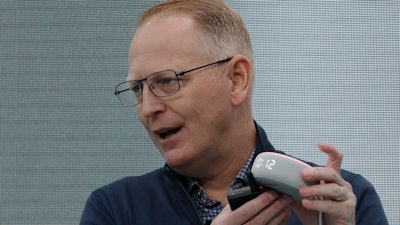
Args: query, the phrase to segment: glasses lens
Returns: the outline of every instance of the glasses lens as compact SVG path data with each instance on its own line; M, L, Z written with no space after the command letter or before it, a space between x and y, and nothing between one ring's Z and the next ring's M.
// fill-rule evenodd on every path
M160 97L168 96L173 94L179 91L180 85L175 72L171 70L164 70L166 71L162 71L155 73L148 77L147 82L154 94Z
M179 81L177 78L176 73L172 70L167 70L163 71L157 72L149 76L146 80L146 82L154 94L159 97L169 96L179 91L180 87ZM124 82L116 86L115 93L119 98L123 105L128 106L134 106L142 102L143 98L143 88L142 83L134 80L130 81Z
M133 106L141 102L142 98L142 88L140 83L136 81L128 81L123 83L122 83L117 86L115 92L118 96L123 105L128 106Z

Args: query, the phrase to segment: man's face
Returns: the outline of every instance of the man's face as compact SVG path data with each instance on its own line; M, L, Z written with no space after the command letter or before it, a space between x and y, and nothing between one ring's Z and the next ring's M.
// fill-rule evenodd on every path
M151 139L158 148L169 166L186 175L196 176L204 170L207 165L220 159L226 154L220 151L227 140L224 136L229 128L229 124L232 123L232 109L230 97L230 82L225 70L219 70L228 64L224 63L195 71L181 77L181 90L174 95L166 97L156 97L151 91L145 82L143 88L143 102L136 106L139 119L145 127ZM168 69L174 69L177 73L210 63L210 60L200 56L199 51L203 46L196 36L196 29L191 18L184 15L176 15L152 18L138 29L132 41L130 51L128 79L143 79L155 72ZM212 74L222 71L216 78Z

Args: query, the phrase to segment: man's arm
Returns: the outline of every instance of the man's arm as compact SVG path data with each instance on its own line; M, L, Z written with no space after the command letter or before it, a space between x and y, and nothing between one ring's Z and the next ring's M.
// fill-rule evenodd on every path
M87 201L82 214L80 222L80 225L115 225L115 221L114 220L107 209L107 208L105 204L106 199L102 198L100 194L96 192L92 192Z

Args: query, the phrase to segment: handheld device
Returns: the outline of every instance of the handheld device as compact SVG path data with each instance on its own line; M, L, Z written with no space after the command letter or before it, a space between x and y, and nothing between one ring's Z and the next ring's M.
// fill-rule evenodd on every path
M297 200L301 200L302 197L299 194L298 189L303 186L317 184L317 182L304 182L300 175L301 171L307 168L311 168L311 166L299 160L289 156L282 154L271 152L265 152L258 155L255 160L251 170L255 180L258 184L264 187L270 188L280 193L286 194L292 197Z
M316 184L319 182L304 182L299 173L304 169L312 167L311 166L297 159L286 155L273 152L264 152L257 155L257 156L251 169L251 174L249 174L249 180L250 186L234 190L228 193L228 198L232 211L246 202L256 197L260 194L260 186L261 186L267 189L272 189L280 193L288 195L297 200L301 200L298 190L300 187L308 185Z

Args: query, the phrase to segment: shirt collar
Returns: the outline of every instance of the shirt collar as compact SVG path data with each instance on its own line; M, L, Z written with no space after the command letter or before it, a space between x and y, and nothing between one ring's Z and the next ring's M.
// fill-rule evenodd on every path
M247 175L250 171L251 168L250 168L254 158L255 153L255 149L254 148L250 156L231 184L229 189L234 190L243 187L248 186L248 180ZM187 191L192 198L197 201L203 202L207 202L206 196L204 190L195 179L189 177L186 179L187 183ZM212 204L211 202L208 204Z

